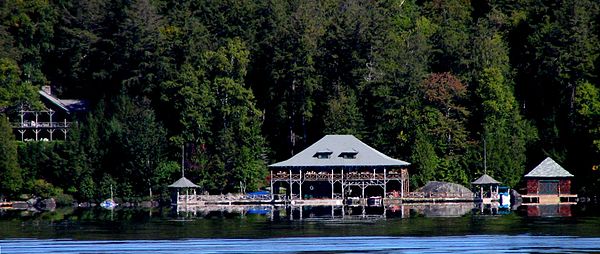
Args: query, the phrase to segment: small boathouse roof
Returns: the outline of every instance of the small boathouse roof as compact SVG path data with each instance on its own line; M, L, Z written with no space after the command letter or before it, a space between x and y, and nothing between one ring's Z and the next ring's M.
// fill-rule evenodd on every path
M553 160L549 157L548 157L543 161L536 167L527 174L526 173L525 177L546 177L544 178L553 177L572 177L574 176Z
M490 176L486 174L484 174L476 180L471 183L474 185L482 185L495 184L499 184L501 183Z
M411 163L392 158L367 145L352 135L326 135L318 141L302 151L287 160L269 165L269 167L320 167L343 166L407 166Z
M185 177L181 177L181 178L172 184L167 187L174 188L196 188L200 187L192 182L186 178Z

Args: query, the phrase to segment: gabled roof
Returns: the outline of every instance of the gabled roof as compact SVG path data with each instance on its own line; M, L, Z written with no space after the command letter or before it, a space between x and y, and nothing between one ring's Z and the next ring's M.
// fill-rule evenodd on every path
M411 164L401 160L394 159L382 153L367 145L352 135L327 135L304 150L287 160L269 165L269 167L316 167L339 166L406 166ZM325 158L321 158L315 155L325 151L331 151L331 156ZM352 158L339 157L343 153L347 153L350 151L357 154Z
M186 178L185 177L181 177L181 178L172 184L167 187L174 188L198 188L201 187L197 185L192 182Z
M87 105L86 101L82 100L70 99L61 99L57 98L43 90L39 90L38 93L45 99L63 110L68 113L73 112L80 111L84 111L87 109Z
M472 184L477 185L494 184L499 184L501 183L490 176L486 174L485 174L481 176L481 177L476 180L472 182Z
M53 104L57 106L67 112L69 112L69 111L61 101L57 98L49 94L42 90L38 91L38 92L41 96L49 101Z
M525 177L572 177L574 176L553 160L549 157L548 157L543 161L536 167L527 174L526 173Z

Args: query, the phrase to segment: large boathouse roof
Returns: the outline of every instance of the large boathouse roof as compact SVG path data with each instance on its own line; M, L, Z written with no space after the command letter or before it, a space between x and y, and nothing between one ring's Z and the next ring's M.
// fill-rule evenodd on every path
M524 176L527 177L573 177L573 175L566 170L552 159L549 156L536 167Z
M411 164L401 160L392 158L380 152L364 143L352 135L327 135L307 148L287 160L269 165L269 167L320 167L343 166L406 166Z

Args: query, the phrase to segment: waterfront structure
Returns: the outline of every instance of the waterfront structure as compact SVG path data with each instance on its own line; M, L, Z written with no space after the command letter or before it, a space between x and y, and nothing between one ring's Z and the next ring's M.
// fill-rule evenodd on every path
M571 203L576 202L577 194L571 194L571 178L575 177L552 159L548 157L532 170L524 176L526 181L527 186L526 190L527 194L522 195L523 203L546 204Z
M376 196L383 197L393 197L402 198L409 190L409 176L407 168L410 163L392 158L367 145L352 135L327 135L304 150L287 160L269 165L271 190L275 199L300 200L307 199L311 200L320 199L343 200L350 197L358 197L363 198Z
M43 141L66 140L68 132L73 122L78 114L87 111L87 104L84 100L70 99L59 99L52 94L52 90L50 86L45 86L38 92L45 109L37 110L28 108L24 105L19 105L18 114L18 122L11 121L12 128L20 141ZM62 133L56 136L55 132Z
M476 180L471 183L477 191L476 201L486 203L490 203L493 201L499 201L499 188L500 182L496 180L487 174L484 174Z
M196 189L200 187L192 182L184 176L182 177L169 186L168 187L173 189L172 196L171 201L172 199L172 205L199 205L199 200L196 193ZM186 191L183 194L182 191ZM191 189L191 194L190 192Z

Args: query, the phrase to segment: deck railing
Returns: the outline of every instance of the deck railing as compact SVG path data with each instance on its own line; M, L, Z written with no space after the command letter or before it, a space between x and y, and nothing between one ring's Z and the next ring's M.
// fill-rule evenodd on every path
M289 171L277 171L272 174L272 180L277 181L319 181L342 180L342 173L332 173L324 171L317 172L315 171L307 171L302 173L302 175L298 173L293 173L290 175ZM367 171L359 172L354 171L343 174L343 179L348 181L365 180L397 180L408 179L408 173L405 169L401 171L390 171L384 174L383 172L375 172L375 173Z
M72 122L28 122L27 121L20 123L22 122L13 123L10 125L14 128L33 128L31 129L38 128L68 128L71 126Z

